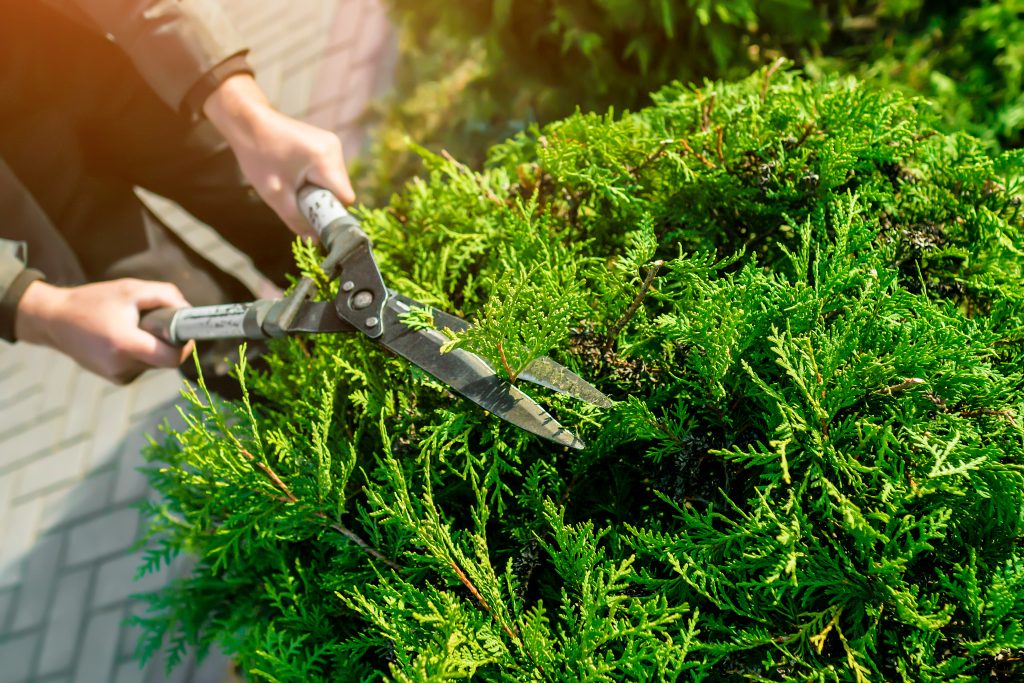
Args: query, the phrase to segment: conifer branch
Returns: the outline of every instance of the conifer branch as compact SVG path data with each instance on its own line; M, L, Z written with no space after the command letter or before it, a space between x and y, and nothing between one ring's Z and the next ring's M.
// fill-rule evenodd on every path
M493 610L489 604L463 570L453 561L449 560L449 564L464 587L468 590L481 606L502 629L513 642L522 649L531 662L547 680L547 675L543 667L535 660L523 641L518 629L505 623Z
M646 156L642 162L637 166L630 170L630 175L635 178L647 167L656 160L661 157L669 146L677 141L674 139L668 139L660 141L658 148ZM681 139L679 142L683 142Z
M664 264L664 260L656 260L652 264L645 277L640 289L634 298L629 307L623 315L612 327L609 331L608 336L610 342L614 340L622 329L635 314L645 298L659 270Z
M340 523L330 521L326 514L321 511L314 511L315 516L326 521L329 528L343 535L373 557L393 569L400 569L398 565L352 531ZM301 502L270 466L259 460L245 448L240 450L245 459L268 477L277 489L283 493L285 497L284 502L295 504Z

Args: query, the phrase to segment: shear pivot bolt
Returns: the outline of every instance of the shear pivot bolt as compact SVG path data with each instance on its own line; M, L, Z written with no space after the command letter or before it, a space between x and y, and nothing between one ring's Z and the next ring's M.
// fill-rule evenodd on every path
M371 328L376 327L380 320L376 317L370 317L365 320L366 327Z
M352 308L359 310L367 308L373 303L374 299L373 293L367 290L362 290L355 294L352 299Z
M353 281L344 281L341 287L343 291L348 292L355 288L355 284Z

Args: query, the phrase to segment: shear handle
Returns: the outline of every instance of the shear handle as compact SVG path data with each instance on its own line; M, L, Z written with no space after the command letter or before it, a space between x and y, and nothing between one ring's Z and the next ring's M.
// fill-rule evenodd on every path
M155 309L142 314L138 327L170 344L180 346L191 340L236 339L266 339L269 335L263 331L262 324L272 302L259 301L246 303L184 308L177 309L169 308Z

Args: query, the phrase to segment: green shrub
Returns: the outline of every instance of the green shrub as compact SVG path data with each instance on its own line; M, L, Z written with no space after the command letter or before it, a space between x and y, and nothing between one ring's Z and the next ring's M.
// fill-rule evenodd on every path
M574 112L634 109L651 104L647 94L673 80L686 84L736 76L785 56L819 79L837 73L852 73L890 88L933 99L940 115L936 123L945 132L964 130L994 146L1019 147L1024 111L1024 3L988 0L954 3L923 0L892 2L837 0L635 0L616 2L605 0L476 0L454 3L437 0L391 0L394 16L402 28L402 59L395 99L385 110L375 148L361 177L364 198L379 198L421 170L418 156L409 147L408 139L434 150L443 150L477 169L488 146L538 122L548 122Z
M266 373L242 372L258 402L223 405L193 392L187 427L153 448L151 480L167 499L151 510L154 545L145 571L184 551L198 556L194 573L152 596L143 653L218 643L256 680L660 680L955 681L1016 680L1024 641L1024 477L1020 185L1020 155L989 157L972 137L936 135L918 103L847 79L812 84L788 72L763 70L742 82L660 90L652 107L624 116L578 114L494 148L484 173L429 154L430 180L415 180L387 207L362 214L387 280L398 290L456 313L478 316L477 349L504 333L546 349L543 316L523 317L502 292L529 288L538 312L557 312L569 324L551 336L555 354L618 401L606 412L531 388L531 392L590 445L580 453L554 448L487 415L366 340L349 337L293 339L277 343ZM300 249L300 265L316 270L311 249Z

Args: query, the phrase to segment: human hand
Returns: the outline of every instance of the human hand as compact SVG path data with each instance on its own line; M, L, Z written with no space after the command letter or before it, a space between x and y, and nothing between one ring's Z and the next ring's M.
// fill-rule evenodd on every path
M273 108L251 75L241 74L226 79L204 103L204 113L230 144L244 174L259 195L298 236L317 238L316 234L301 213L297 201L298 189L309 183L331 190L345 205L354 202L355 197L345 166L341 142L335 134L284 115Z
M149 367L176 367L191 353L192 343L182 347L171 346L139 328L140 312L161 307L183 307L188 305L178 288L171 284L131 279L121 279L68 288L57 287L38 280L29 285L18 304L15 322L15 334L18 340L51 347L69 356L84 368L118 384L128 383Z

